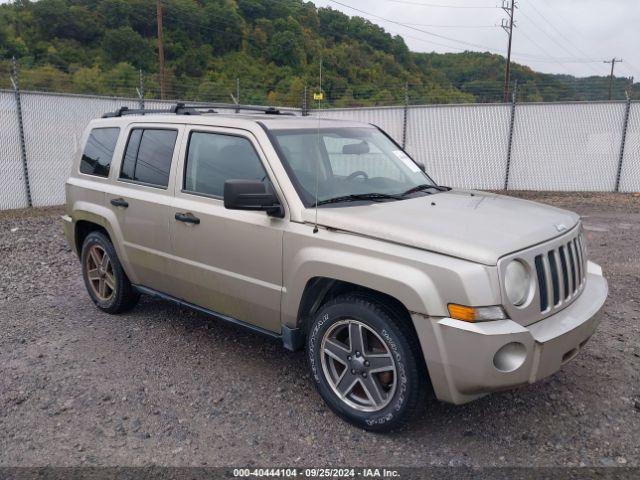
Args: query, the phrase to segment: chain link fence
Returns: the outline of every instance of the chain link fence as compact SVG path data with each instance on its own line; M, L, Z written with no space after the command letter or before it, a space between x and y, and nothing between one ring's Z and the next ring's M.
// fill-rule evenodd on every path
M619 190L625 192L640 192L640 103L632 102L628 118L628 124L626 130L625 144L620 172Z
M640 191L640 103L620 101L540 104L468 104L353 108L320 110L322 118L348 119L380 126L418 160L424 163L432 177L440 183L460 188L580 191ZM30 203L36 207L62 204L65 200L64 186L84 128L90 120L121 107L140 108L141 99L33 92L0 91L0 173L3 182L0 191L0 210L28 207ZM148 109L164 109L173 102L146 99L144 106ZM18 97L22 106L21 117L24 130L24 145L20 137ZM287 109L301 114L299 109ZM227 111L235 110L231 104Z
M625 102L614 103L527 104L517 105L515 117L509 187L514 189L570 191L574 190L593 191L615 191L626 106Z
M499 189L503 187L507 160L508 136L511 109L509 105L502 104L496 105L475 104L473 105L412 107L408 109L407 130L407 150L413 154L415 158L425 164L430 175L441 184L465 188L488 189Z
M0 178L2 178L2 187L0 191L0 210L20 208L28 205L21 153L20 137L15 96L13 92L0 91Z
M506 104L462 104L340 109L328 109L321 112L323 118L348 119L378 125L384 129L414 157L425 164L430 175L441 184L462 188L555 191L609 191L640 192L640 102L614 101L609 102L526 103Z
M64 184L69 174L73 156L80 147L79 143L84 129L90 120L98 118L107 111L113 111L122 106L137 108L137 102L125 99L64 95L54 95L43 93L22 93L21 97L28 170L33 207L63 204L65 200Z

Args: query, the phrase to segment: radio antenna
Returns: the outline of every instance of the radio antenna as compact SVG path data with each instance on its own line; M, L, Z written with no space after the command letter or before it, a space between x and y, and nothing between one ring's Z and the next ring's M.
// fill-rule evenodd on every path
M318 99L317 126L317 152L320 152L320 122L321 104L323 96L322 85L322 56L320 56L319 67L319 92L313 96ZM314 234L318 232L318 206L319 184L319 157L316 160L316 167L315 198L315 222L313 232Z

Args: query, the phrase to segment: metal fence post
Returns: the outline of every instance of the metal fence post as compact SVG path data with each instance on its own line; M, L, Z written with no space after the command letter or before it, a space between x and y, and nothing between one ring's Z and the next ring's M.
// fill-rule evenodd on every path
M405 82L404 90L405 96L403 116L402 142L402 146L403 150L406 149L407 134L408 114L409 99L408 86L408 82Z
M514 84L514 87L512 95L511 112L509 130L508 136L507 157L506 165L504 186L504 190L508 190L509 177L510 173L510 166L512 153L512 149L514 129L516 109L517 79Z
M19 84L17 61L16 62L15 56L12 60L12 69L11 82L13 87L16 105L16 109L18 124L21 155L25 185L25 190L27 198L28 208L33 206L30 183L28 170L24 129L21 104L21 98Z
M145 93L144 86L144 79L142 70L140 68L139 73L139 86L136 90L138 95L139 101L139 108L142 110L146 109L145 108L145 102L144 97Z
M624 155L626 139L627 132L630 113L631 103L631 99L628 93L626 93L627 98L624 118L619 157L616 179L615 188L615 192L619 192Z
M307 103L308 99L307 86L305 83L302 101L302 105L301 112L302 116L308 116L308 107Z

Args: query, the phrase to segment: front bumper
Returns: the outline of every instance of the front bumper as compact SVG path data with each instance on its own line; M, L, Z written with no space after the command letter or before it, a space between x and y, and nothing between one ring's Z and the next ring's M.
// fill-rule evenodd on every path
M431 318L414 314L413 319L420 341L436 396L441 400L457 404L463 404L491 392L537 381L556 372L576 355L595 331L600 319L596 315L606 300L609 287L598 265L588 262L587 279L583 293L571 305L555 314L531 325L523 326L511 320L470 323L449 318Z

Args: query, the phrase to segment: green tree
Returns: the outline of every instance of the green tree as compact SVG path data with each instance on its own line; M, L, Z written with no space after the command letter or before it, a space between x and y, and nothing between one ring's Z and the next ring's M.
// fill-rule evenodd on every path
M146 40L129 26L127 26L105 32L101 45L105 56L109 63L127 62L139 68L147 68L152 64L152 60L154 53Z
M131 4L125 0L104 0L97 6L97 12L106 28L111 29L127 26L131 26L131 19L133 11Z

